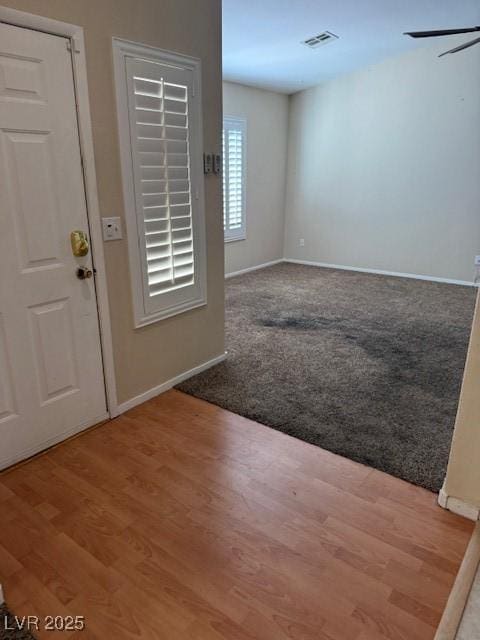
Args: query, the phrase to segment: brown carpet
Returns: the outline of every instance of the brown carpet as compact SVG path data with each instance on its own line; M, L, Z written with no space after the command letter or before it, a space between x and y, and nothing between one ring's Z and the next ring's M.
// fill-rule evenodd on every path
M280 265L232 278L226 282L226 328L228 357L225 362L181 384L177 388L237 413L339 454L435 491L439 490L444 479L473 314L476 288L290 264Z

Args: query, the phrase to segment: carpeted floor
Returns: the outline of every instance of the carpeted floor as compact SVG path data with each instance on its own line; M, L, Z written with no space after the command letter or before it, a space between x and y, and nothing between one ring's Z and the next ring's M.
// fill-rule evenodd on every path
M26 629L21 629L22 623L26 628L28 623L19 616L18 621L9 610L5 604L0 605L0 640L35 640L32 634Z
M226 283L226 333L229 356L225 362L180 384L177 388L237 413L334 452L435 491L439 490L444 479L473 314L476 290L470 287L280 263L272 267L229 279Z

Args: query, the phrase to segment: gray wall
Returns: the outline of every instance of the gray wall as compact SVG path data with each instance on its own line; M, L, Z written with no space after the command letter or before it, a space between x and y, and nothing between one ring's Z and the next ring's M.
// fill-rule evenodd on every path
M446 42L405 54L292 96L290 104L285 250L285 257L334 264L472 281L474 254L480 254L480 46L439 60L436 54L446 48ZM305 247L298 246L300 238L305 238Z
M278 259L283 258L285 197L285 181L287 154L288 100L286 95L257 89L238 84L225 82L223 86L223 103L224 115L242 117L247 119L246 233L247 239L225 243L225 273L230 273Z

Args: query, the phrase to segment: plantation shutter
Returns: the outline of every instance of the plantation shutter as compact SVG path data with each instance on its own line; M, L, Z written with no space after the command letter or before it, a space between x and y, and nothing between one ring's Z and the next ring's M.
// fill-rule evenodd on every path
M198 165L201 161L201 150L195 142L193 128L202 124L195 121L192 104L194 99L192 70L136 58L126 58L128 105L137 230L143 280L143 299L145 315L160 313L171 316L173 311L180 311L201 298L204 287L204 265L200 265L199 229L200 221L196 211L199 206L198 186L194 182L195 172L199 181Z
M238 118L225 117L223 129L223 203L225 240L232 240L245 238L246 226L245 197L246 137L246 121Z

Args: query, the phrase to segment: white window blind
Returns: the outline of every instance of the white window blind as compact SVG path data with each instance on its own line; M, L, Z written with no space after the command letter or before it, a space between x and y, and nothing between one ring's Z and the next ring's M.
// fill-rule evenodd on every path
M225 240L237 240L246 238L246 195L245 191L246 155L246 120L232 117L225 117L223 124L223 195L224 229Z
M134 102L133 111L135 121L132 131L136 141L140 178L139 185L145 242L147 269L146 277L149 296L153 297L173 289L194 283L195 264L193 246L191 188L189 167L187 86L167 82L162 76L158 81L145 77L145 63L130 62L137 68L132 70Z
M148 59L126 54L124 60L126 103L122 119L122 111L119 104L120 127L127 125L128 136L123 136L124 141L128 140L128 150L122 149L125 160L124 182L130 182L130 199L133 211L127 211L127 217L136 224L127 225L131 263L132 281L134 291L136 327L205 303L205 258L201 129L200 101L195 94L195 69L155 59Z

